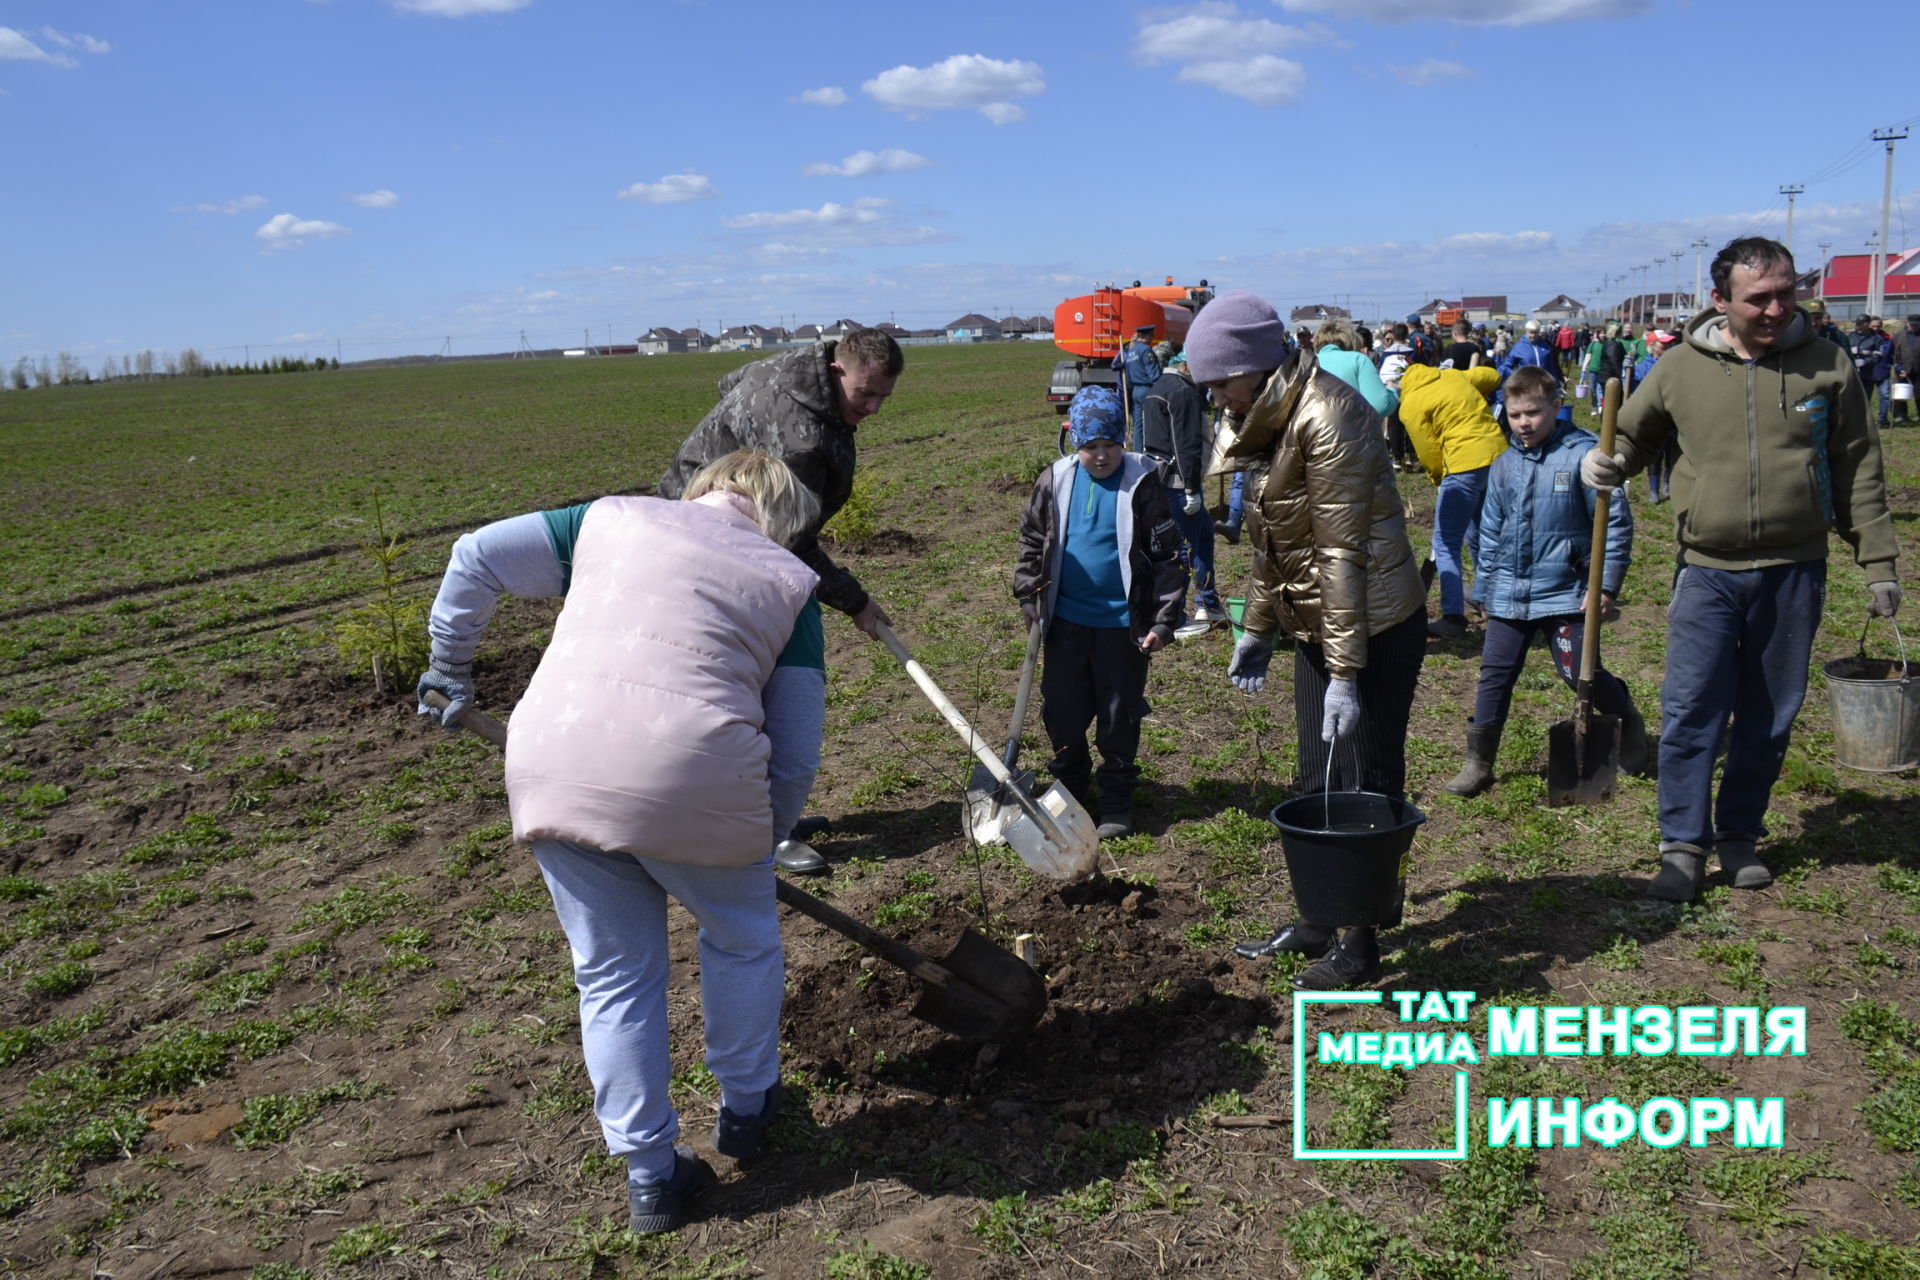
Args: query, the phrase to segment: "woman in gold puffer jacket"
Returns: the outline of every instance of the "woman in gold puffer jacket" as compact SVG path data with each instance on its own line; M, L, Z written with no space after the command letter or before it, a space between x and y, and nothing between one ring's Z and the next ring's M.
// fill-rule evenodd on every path
M1245 692L1263 688L1278 631L1295 637L1294 688L1300 791L1363 790L1404 798L1406 731L1426 644L1425 593L1408 539L1379 416L1353 388L1319 369L1311 353L1288 354L1283 325L1270 302L1238 291L1213 299L1196 317L1185 347L1190 373L1228 413L1228 427L1216 444L1213 472L1253 470L1249 493L1255 578L1228 676ZM1320 959L1293 981L1298 989L1333 989L1377 980L1381 967L1374 926L1352 926L1336 939L1337 921L1298 920L1266 940L1235 948L1250 959L1290 950Z

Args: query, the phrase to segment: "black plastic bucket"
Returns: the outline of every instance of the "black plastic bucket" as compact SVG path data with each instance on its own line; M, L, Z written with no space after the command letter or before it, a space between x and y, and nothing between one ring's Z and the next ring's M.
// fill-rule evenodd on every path
M1427 816L1411 803L1365 790L1308 794L1282 803L1271 811L1270 820L1278 830L1301 918L1324 925L1395 925L1400 922L1411 846L1417 828Z

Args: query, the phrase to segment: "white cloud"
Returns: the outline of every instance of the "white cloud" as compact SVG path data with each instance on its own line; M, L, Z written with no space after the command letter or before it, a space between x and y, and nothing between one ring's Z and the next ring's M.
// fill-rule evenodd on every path
M1277 51L1324 38L1317 33L1245 15L1235 4L1209 0L1179 14L1151 13L1144 15L1133 46L1136 58L1149 65L1170 62L1182 64L1175 77L1181 82L1205 85L1262 107L1291 106L1302 94L1308 77L1299 63L1277 56Z
M819 88L806 90L799 94L795 101L807 105L826 107L838 107L846 104L849 99L845 91L837 86L826 86Z
M887 109L917 115L936 110L979 110L996 125L1016 122L1025 118L1025 111L1013 101L1045 92L1044 70L1037 64L1024 61L1005 61L973 54L955 55L929 67L896 66L863 83L861 89Z
M266 197L259 195L246 195L219 203L198 203L188 206L175 206L175 212L195 212L231 215L264 206L268 202Z
M1423 87L1446 80L1473 78L1476 74L1474 70L1456 62L1433 59L1428 59L1412 66L1389 65L1388 70L1397 79L1410 86Z
M656 183L637 182L616 193L618 198L650 204L672 204L714 198L718 196L708 176L690 172L665 176Z
M1232 3L1213 2L1198 4L1185 13L1145 23L1135 38L1135 54L1145 63L1217 61L1224 56L1277 52L1316 39L1311 32L1262 19L1248 18Z
M955 237L934 227L903 224L891 210L895 201L867 196L849 203L827 202L818 208L755 212L723 219L723 224L732 230L779 232L783 239L761 246L767 257L793 256L808 253L815 244L826 243L865 247L911 245L950 240Z
M43 61L59 66L70 68L77 65L76 61L67 55L49 53L20 31L0 26L0 59Z
M1535 251L1552 247L1554 240L1552 233L1541 231L1524 231L1517 233L1478 232L1460 233L1440 238L1432 244L1435 249L1445 254L1466 253L1492 253L1505 254Z
M349 202L364 208L384 209L394 207L400 199L394 191L382 189L372 192L351 194L347 198Z
M479 14L511 12L526 6L532 0L392 0L394 7L400 12L452 18L461 18Z
M816 210L808 209L758 212L722 219L725 226L737 229L766 229L800 227L842 226L878 222L885 216L881 211L893 203L888 200L869 197L846 204L828 201Z
M112 47L108 42L83 33L66 34L50 27L43 27L40 35L63 48L72 49L77 48L85 52L98 55L110 52Z
M1376 23L1395 24L1424 21L1447 21L1466 26L1525 26L1586 20L1634 17L1653 11L1653 0L1276 0L1287 12L1330 13L1343 18L1358 18Z
M1191 63L1182 67L1177 76L1180 81L1205 85L1263 107L1289 106L1297 102L1305 86L1307 74L1301 64L1268 53L1249 58Z
M292 214L282 213L275 216L256 230L256 236L266 242L269 249L299 248L309 239L325 239L351 235L350 229L342 225L322 220L301 219Z
M878 152L862 150L850 155L838 164L824 163L812 163L805 166L802 173L806 176L830 176L863 177L906 171L928 166L933 162L913 152L897 148L891 148Z

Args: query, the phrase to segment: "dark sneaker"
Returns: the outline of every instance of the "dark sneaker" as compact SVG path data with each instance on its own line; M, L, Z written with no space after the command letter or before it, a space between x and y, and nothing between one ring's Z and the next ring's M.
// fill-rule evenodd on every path
M761 1147L767 1130L778 1114L782 1101L782 1087L777 1083L768 1089L760 1112L752 1116L742 1116L723 1106L720 1110L714 1136L714 1147L721 1154L737 1160L745 1160L757 1154Z
M1294 978L1291 984L1296 991L1333 991L1377 983L1383 972L1377 943L1353 949L1343 942L1334 945L1322 958Z
M629 1183L630 1220L629 1230L637 1234L658 1234L676 1230L685 1222L687 1206L692 1199L716 1181L716 1175L709 1165L684 1147L676 1147L674 1172L665 1182L642 1184Z
M1334 930L1330 927L1313 925L1302 921L1295 921L1284 926L1270 938L1263 940L1252 940L1236 944L1233 949L1236 954L1247 959L1268 958L1281 953L1293 953L1316 959L1325 954L1332 943Z
M1450 614L1429 621L1427 629L1429 636L1446 640L1458 639L1466 634L1467 624L1465 616L1461 614Z

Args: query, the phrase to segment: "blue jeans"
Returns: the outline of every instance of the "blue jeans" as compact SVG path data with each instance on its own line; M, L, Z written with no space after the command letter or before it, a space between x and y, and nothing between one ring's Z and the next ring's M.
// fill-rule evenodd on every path
M708 1066L721 1085L723 1105L754 1114L778 1076L778 1045L784 969L771 856L745 868L700 866L607 851L572 842L538 838L532 846L571 948L586 1066L594 1088L594 1108L611 1154L625 1156L637 1181L658 1181L671 1175L678 1118L668 1095L671 1076L666 990L669 965L667 898L679 900L698 922L699 967Z
M1214 564L1214 540L1215 528L1211 514L1204 506L1196 515L1187 515L1184 510L1187 495L1185 490L1168 488L1166 492L1170 517L1183 536L1184 544L1182 555L1191 576L1195 606L1219 612L1222 608L1215 581Z
M1227 525L1236 529L1242 526L1244 519L1244 509L1246 482L1246 471L1237 471L1232 474L1229 489Z
M1143 432L1144 428L1144 404L1152 387L1129 383L1129 398L1131 410L1131 429L1132 435L1129 450L1135 452L1144 452Z
M1764 823L1771 788L1781 772L1792 724L1804 700L1812 642L1824 605L1825 561L1736 571L1687 566L1677 575L1669 608L1667 671L1662 693L1663 725L1659 753L1659 821L1663 847L1680 843L1705 852L1720 838L1758 839L1766 834ZM1727 749L1717 801L1713 791L1714 762L1724 739Z
M1889 424L1891 378L1867 384L1870 403L1877 391L1878 407L1878 425L1884 427Z
M1440 589L1442 615L1457 616L1465 613L1463 548L1477 542L1478 518L1484 498L1489 468L1484 466L1473 470L1449 475L1441 481L1436 498L1434 552Z

